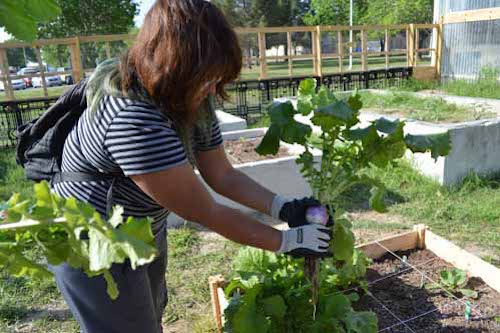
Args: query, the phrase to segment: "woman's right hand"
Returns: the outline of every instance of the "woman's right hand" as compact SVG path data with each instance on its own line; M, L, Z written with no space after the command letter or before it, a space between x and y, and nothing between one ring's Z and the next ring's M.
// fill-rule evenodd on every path
M310 224L282 231L282 241L280 249L276 252L279 254L284 253L289 254L295 257L326 257L331 256L331 252L329 250L329 242L331 238L331 233L330 229L322 225Z

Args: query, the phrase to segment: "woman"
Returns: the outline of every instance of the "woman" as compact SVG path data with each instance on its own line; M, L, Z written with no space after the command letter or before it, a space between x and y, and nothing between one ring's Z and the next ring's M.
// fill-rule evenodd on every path
M305 220L305 208L319 204L313 198L290 201L269 191L233 168L227 159L222 144L222 138L213 109L213 97L225 98L224 85L238 77L241 67L241 52L236 36L218 9L208 2L200 0L158 0L148 14L135 43L120 61L108 61L100 65L88 82L87 91L88 107L65 142L62 163L63 172L122 174L127 178L94 182L63 182L55 185L53 190L65 197L72 196L92 204L102 214L106 214L107 193L111 186L114 204L123 206L127 216L154 218L153 230L160 255L152 264L133 270L128 264L114 265L111 270L120 291L120 297L114 302L106 295L106 285L102 277L88 278L85 274L66 265L52 267L58 286L83 332L136 332L153 333L162 332L161 319L167 300L165 281L166 261L166 219L169 212L174 212L187 220L196 222L236 242L280 253L319 256L325 255L330 237L325 227L308 225ZM239 211L217 203L194 173L193 166L197 167L206 183L218 193L244 205L288 222L292 229L281 231L260 223Z

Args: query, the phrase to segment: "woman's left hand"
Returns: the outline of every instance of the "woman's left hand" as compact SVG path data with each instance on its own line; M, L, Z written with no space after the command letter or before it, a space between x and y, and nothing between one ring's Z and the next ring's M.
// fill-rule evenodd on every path
M306 213L309 208L314 207L318 207L322 204L316 199L312 197L306 197L301 199L297 199L288 202L283 205L279 213L279 217L281 221L287 222L290 228L293 228L310 224L306 218ZM331 215L329 217L327 227L333 223Z

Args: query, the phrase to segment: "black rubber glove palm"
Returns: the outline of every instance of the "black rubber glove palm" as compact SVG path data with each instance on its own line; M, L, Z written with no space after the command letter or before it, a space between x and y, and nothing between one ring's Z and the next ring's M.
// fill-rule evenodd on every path
M301 199L296 199L290 202L284 204L280 211L279 216L280 220L287 222L290 228L299 227L304 225L309 224L306 218L306 212L308 208L312 207L321 206L321 203L313 197L306 197ZM330 215L327 226L333 225L333 220Z

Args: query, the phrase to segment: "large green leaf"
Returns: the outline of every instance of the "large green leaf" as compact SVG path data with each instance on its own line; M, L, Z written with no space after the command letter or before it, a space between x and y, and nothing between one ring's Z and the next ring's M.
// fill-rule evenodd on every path
M316 85L316 81L313 79L312 78L308 79L302 80L299 86L299 94L298 92L299 97L304 96L311 96L315 93Z
M295 111L293 105L290 101L284 102L273 102L269 110L270 120L271 118L271 123L280 126L284 126L290 122L293 118Z
M374 123L375 128L379 131L383 133L390 134L392 134L397 131L404 126L404 123L403 123L396 119L396 120L392 121L382 117L383 118L378 118Z
M303 124L292 119L290 122L283 127L282 135L281 137L284 142L291 144L297 143L300 144L305 144L309 135L313 132L310 126Z
M346 124L350 125L356 122L355 114L344 101L335 101L337 102L319 108L315 110L315 114L311 120L314 125L320 126L323 131L328 131L336 126L341 126Z
M0 267L6 270L7 272L16 277L27 276L34 278L49 278L53 275L44 267L32 261L26 259L22 253L14 247L9 247L4 244L0 244Z
M279 150L282 128L275 124L271 124L265 135L260 143L256 149L256 152L260 155L276 155Z
M350 260L353 254L355 240L354 235L351 230L346 224L348 221L341 219L336 221L334 228L333 236L331 242L331 247L334 254L335 259L345 261Z
M262 285L258 285L253 288L246 291L246 292L241 298L242 304L236 312L233 318L232 326L235 333L250 333L259 332L266 333L269 329L270 325L270 321L262 312L258 311L256 299L261 290Z
M269 113L271 121L271 125L256 150L257 154L264 155L275 154L278 152L281 140L291 144L295 143L304 144L306 143L306 138L311 134L312 130L310 126L298 122L294 120L295 111L291 102L274 102L269 109Z
M280 319L284 318L286 314L287 307L284 300L282 296L278 295L273 295L273 296L266 298L261 301L262 303L263 308L264 312L266 315L274 317Z
M444 133L438 134L414 135L409 134L405 137L405 141L408 148L413 152L417 152L424 153L430 150L432 158L436 159L440 156L445 156L449 154L451 148L450 137L448 132Z
M378 321L375 313L371 312L354 312L354 311L347 314L345 320L346 327L348 333L374 333L378 332Z
M356 92L355 94L350 96L347 100L347 103L349 106L353 111L358 112L363 106L363 104L361 100L361 95L360 95Z
M61 11L57 4L56 0L2 0L0 3L0 26L3 26L10 33L19 39L30 41L36 38L37 30L37 24L54 18L61 13Z
M343 294L339 294L335 295L330 295L324 298L325 308L325 314L339 319L343 319L351 310L352 312L351 304L350 300Z
M76 269L81 269L90 277L104 275L107 282L109 295L114 299L118 296L117 286L108 270L114 263L122 263L128 259L133 269L153 261L157 254L150 220L129 218L123 223L122 208L115 208L111 221L104 221L99 213L88 203L79 202L73 198L64 199L51 192L46 181L35 185L33 197L26 200L17 194L13 195L7 204L3 203L1 208L6 209L8 215L7 222L30 222L23 225L1 230L0 237L4 243L0 243L0 265L15 276L25 275L39 277L52 276L46 269L32 259L24 255L24 249L38 246L49 264L56 265L64 262Z

